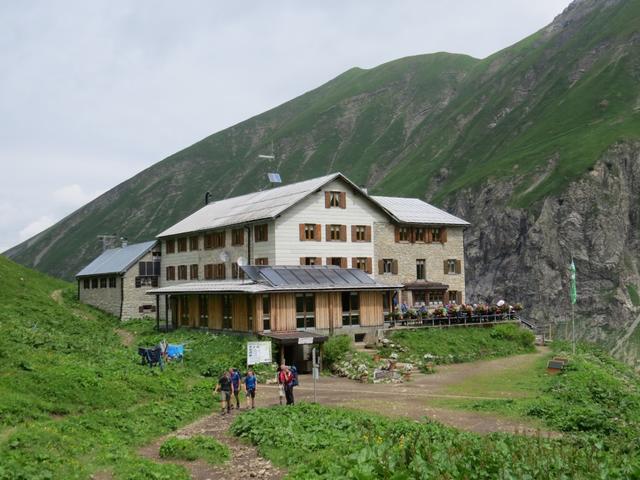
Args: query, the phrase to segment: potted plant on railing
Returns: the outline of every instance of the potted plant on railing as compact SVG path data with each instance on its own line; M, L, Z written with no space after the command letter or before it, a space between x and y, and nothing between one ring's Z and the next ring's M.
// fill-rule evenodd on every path
M473 315L473 306L471 305L462 305L461 307L461 311L463 311L470 320Z
M523 310L524 308L522 303L515 303L517 304L513 305L513 310L517 312L519 312Z

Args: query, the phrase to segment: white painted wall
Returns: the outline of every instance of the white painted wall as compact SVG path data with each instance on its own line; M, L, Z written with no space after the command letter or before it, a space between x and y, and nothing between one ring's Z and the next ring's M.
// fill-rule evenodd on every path
M343 181L337 180L328 184L319 191L314 193L287 211L280 217L276 219L275 226L276 239L275 250L275 263L279 265L300 265L300 257L322 257L324 266L327 257L348 257L348 267L352 267L351 262L352 257L374 257L374 249L375 237L373 226L374 222L388 221L378 208L358 193L354 193L350 186ZM321 224L321 241L300 241L299 227L300 223L310 223ZM346 192L346 208L325 208L325 191L339 191ZM326 236L326 224L335 224L346 225L347 237L347 242L327 241ZM372 227L372 242L353 242L351 238L351 225L368 225Z

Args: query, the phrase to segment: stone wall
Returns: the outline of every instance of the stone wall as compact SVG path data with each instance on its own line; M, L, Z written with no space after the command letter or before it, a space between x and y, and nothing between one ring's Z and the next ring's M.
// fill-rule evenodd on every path
M376 242L374 247L376 263L374 267L374 276L377 281L387 284L402 284L416 281L416 260L425 259L427 281L444 283L449 286L449 290L462 291L462 301L465 301L465 272L463 233L463 227L447 227L447 241L443 243L412 243L395 241L395 226L389 223L381 222L374 225ZM384 274L379 271L377 261L383 259L394 259L398 261L398 274ZM454 259L461 261L461 274L444 274L444 260ZM408 304L412 304L411 292L403 292L403 298Z
M154 295L146 295L146 292L152 288L151 285L142 286L136 288L135 280L139 273L138 262L149 262L153 261L153 255L151 251L137 261L125 274L123 278L123 285L124 299L122 309L122 320L127 320L136 318L151 317L156 318L155 308L156 306L156 299ZM154 311L139 312L140 307L145 305L152 306Z
M116 316L120 316L121 296L121 284L122 280L120 276L116 276L116 283L115 288L109 288L108 278L115 276L113 275L102 277L90 277L89 282L94 278L98 278L98 286L101 278L107 278L107 288L84 288L84 279L80 279L79 298L81 302L91 305Z

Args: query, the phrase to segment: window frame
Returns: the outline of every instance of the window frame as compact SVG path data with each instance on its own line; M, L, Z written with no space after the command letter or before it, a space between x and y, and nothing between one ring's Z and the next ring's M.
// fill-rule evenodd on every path
M304 226L304 240L307 241L315 241L316 225L318 224L305 223Z
M177 252L180 253L187 252L188 250L188 237L179 237L177 240Z
M167 254L174 254L175 252L175 239L167 239L165 242L165 249Z
M447 274L449 275L456 274L457 266L457 260L455 259L447 259Z
M296 315L296 329L298 330L315 329L316 319L316 302L315 293L304 292L295 293ZM299 309L299 299L302 299L302 310Z
M416 259L416 280L426 280L426 259ZM422 273L422 275L419 274Z
M359 327L361 322L360 307L360 299L359 292L347 291L341 293L341 305L342 327ZM354 297L356 298L357 308L354 308ZM345 311L345 296L347 299L347 308Z
M222 330L233 330L233 304L232 295L228 294L222 294Z
M188 280L188 270L187 265L178 265L177 272L177 280Z
M200 248L199 235L189 236L188 247L189 245L189 251L198 251Z
M199 264L195 263L197 264L190 264L189 267L189 279L192 280L199 280Z
M269 294L262 294L262 323L263 331L267 332L271 331L271 299Z
M264 223L264 224L255 225L254 228L254 236L255 242L264 242L268 241L268 235L269 237L268 230L269 225L268 223Z

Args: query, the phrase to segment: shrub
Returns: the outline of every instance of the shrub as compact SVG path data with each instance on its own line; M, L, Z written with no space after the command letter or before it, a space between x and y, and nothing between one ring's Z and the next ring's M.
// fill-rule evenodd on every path
M329 338L324 346L324 358L325 366L329 368L345 358L347 354L353 350L351 338L346 335L337 335Z
M230 458L230 452L227 446L222 444L211 437L201 436L196 436L188 438L181 438L173 437L167 440L161 445L159 453L161 458L167 458L191 461L198 459L202 459L212 464L222 463L226 461Z

